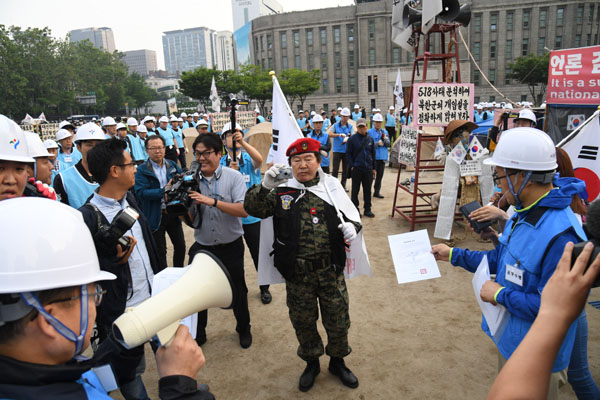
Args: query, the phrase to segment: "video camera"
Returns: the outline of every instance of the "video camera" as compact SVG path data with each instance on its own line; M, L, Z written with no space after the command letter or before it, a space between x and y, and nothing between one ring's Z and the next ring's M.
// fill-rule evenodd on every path
M590 242L594 245L594 247L586 268L587 269L600 253L600 200L596 200L589 205L586 217L586 222L583 226L585 232L589 239L588 241L578 243L574 246L571 260L572 266L573 266L577 258L581 253L587 243ZM600 273L596 278L592 287L600 287Z
M130 238L124 235L126 232L130 230L139 217L138 211L130 207L127 207L117 213L117 214L109 225L101 225L94 237L95 242L109 249L115 249L117 244L121 245L122 251L126 253L130 247Z
M189 190L198 191L198 183L196 179L197 172L201 164L199 163L192 163L190 169L184 173L175 175L173 178L172 183L169 190L165 192L167 200L166 207L168 214L175 215L182 215L186 214L187 210L191 205L192 201L189 196Z

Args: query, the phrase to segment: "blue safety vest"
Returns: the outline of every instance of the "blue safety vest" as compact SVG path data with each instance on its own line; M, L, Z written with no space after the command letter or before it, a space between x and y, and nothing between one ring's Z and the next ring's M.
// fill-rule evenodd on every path
M357 113L353 112L352 113L352 120L356 121L360 118L362 117L362 113L360 112Z
M93 193L95 189L100 186L96 183L91 183L84 178L74 165L66 170L61 172L60 173L61 178L64 189L68 197L69 205L74 208L77 209L84 205L87 200Z
M346 153L346 144L342 142L344 141L345 137L341 136L342 137L334 137L333 142L332 151L336 153ZM342 126L340 122L339 122L334 125L334 129L335 133L339 134L344 133L349 137L352 131L352 127L349 123L344 126Z
M375 144L376 160L388 160L388 150L385 145L381 146L378 145L378 141L383 140L383 135L388 132L382 129L380 131L373 128L368 131L368 133L373 139Z
M240 157L242 159L237 159L239 170L243 177L247 187L248 188L256 184L260 184L262 180L262 177L260 168L254 168L251 157L247 152L241 150ZM241 219L243 224L250 224L255 223L260 221L262 219L249 215ZM230 161L229 155L225 153L222 157L220 161L220 165L224 166L228 166L228 158Z
M394 115L390 115L389 113L387 114L386 115L386 127L395 127L396 125L396 119Z
M59 160L59 165L60 171L65 170L76 164L81 160L82 156L81 154L75 146L73 146L71 154L67 155L59 149L57 156L58 162Z
M186 129L190 127L188 122L186 121L184 121L182 125L182 129Z
M145 159L146 154L143 143L139 135L134 136L131 134L127 134L127 138L129 139L130 149L131 155L134 161L141 161Z
M165 144L167 147L174 146L174 139L171 128L167 127L168 128L164 130L158 126L157 131L165 140Z
M183 134L181 129L179 129L175 130L171 128L171 132L172 131L178 148L182 148L184 147L183 138Z
M314 131L310 131L312 132L307 136L309 137L320 142L322 147L323 146L327 144L329 139L328 134L322 131L321 130L321 134L317 136ZM321 167L327 167L331 164L330 163L329 155L325 156L324 157L321 153Z

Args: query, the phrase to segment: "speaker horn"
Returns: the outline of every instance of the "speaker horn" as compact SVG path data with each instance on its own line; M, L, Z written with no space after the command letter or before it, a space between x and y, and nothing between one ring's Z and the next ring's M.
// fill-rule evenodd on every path
M460 11L458 15L454 20L454 22L458 23L466 27L469 25L471 17L471 8L470 4L465 4L460 7Z
M405 5L403 11L403 22L404 28L408 28L410 26L414 24L420 25L421 21L422 12L413 8L412 9L409 5Z
M460 5L458 0L442 0L442 11L436 16L447 22L453 21L459 14L460 10Z
M234 284L228 272L219 260L210 253L202 251L195 255L187 271L170 286L155 296L148 299L137 306L129 309L115 320L112 328L116 339L124 346L129 349L136 347L156 337L161 344L167 344L173 337L179 325L181 319L197 312L216 307L231 308L234 303Z

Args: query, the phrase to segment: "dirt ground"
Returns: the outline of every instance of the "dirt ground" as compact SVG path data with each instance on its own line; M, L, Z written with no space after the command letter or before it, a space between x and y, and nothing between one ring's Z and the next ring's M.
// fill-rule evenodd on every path
M386 167L382 191L385 199L373 199L374 219L363 219L364 233L374 278L360 277L347 281L352 325L349 332L349 340L353 351L346 359L347 365L358 377L360 385L357 389L349 389L327 371L328 357L321 357L321 373L309 393L298 392L298 379L306 364L296 355L297 343L288 315L284 285L271 286L273 301L268 305L261 304L256 274L249 252L245 252L245 266L253 339L252 347L245 350L240 347L232 310L210 309L207 331L208 340L203 349L207 362L198 375L198 381L207 384L218 399L405 399L484 399L497 373L497 354L494 344L480 329L481 315L472 290L471 274L446 262L439 262L441 278L398 286L387 236L409 231L409 223L397 215L390 219L397 171ZM589 332L588 350L592 375L600 383L600 311L587 305ZM147 345L147 369L143 378L151 398L157 399L157 374L152 353ZM466 238L458 242L456 246L482 250L491 248L490 244L477 242L460 227L455 224L457 236ZM416 229L428 229L432 244L442 242L432 237L434 223L417 225ZM561 388L561 398L576 399L572 389L567 385ZM186 228L185 232L188 248L193 242L193 230ZM590 300L600 300L600 289L593 289ZM326 344L326 335L319 321L319 329ZM404 193L401 197L406 204L408 196ZM120 394L114 394L114 399L121 399Z

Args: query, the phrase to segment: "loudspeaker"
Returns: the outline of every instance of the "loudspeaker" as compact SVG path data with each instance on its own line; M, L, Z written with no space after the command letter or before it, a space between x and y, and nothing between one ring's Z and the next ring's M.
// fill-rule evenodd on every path
M460 7L460 11L459 13L454 20L454 22L458 23L466 27L467 26L469 25L471 17L471 8L470 4L465 4Z
M408 28L410 26L414 24L420 25L421 24L421 20L422 12L413 8L412 9L409 5L405 5L403 11L403 22L404 28Z
M442 0L442 11L436 16L447 22L453 21L458 15L460 11L460 5L458 0Z
M187 271L168 288L135 307L129 309L113 322L113 332L116 339L124 346L129 349L136 347L156 337L160 344L167 344L174 335L182 318L197 312L216 307L231 308L235 302L233 281L225 268L217 258L208 252L201 251L195 255Z

